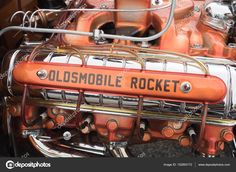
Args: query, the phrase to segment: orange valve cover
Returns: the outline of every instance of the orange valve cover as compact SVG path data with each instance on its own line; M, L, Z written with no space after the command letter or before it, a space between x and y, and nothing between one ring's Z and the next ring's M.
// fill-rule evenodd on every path
M146 70L129 69L102 67L93 67L77 65L40 62L21 62L14 67L13 74L14 80L21 84L26 84L32 87L35 87L51 89L74 90L80 90L101 93L107 93L134 96L140 96L168 100L179 101L213 103L217 103L224 99L226 92L226 85L220 78L209 75L166 72Z

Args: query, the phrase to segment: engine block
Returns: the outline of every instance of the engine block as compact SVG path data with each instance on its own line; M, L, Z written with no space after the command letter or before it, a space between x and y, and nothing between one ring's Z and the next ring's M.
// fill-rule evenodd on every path
M10 130L20 134L16 137L28 137L29 141L43 156L52 157L80 157L96 155L123 157L128 157L127 148L135 144L144 144L157 141L161 139L174 140L184 147L192 147L195 152L203 156L216 156L223 150L225 144L232 144L235 150L236 100L236 39L234 31L236 27L235 0L217 1L173 0L169 1L165 0L156 1L148 0L95 0L43 1L37 0L38 9L30 11L16 11L9 20L13 23L17 23L16 19L23 15L20 25L4 27L0 32L0 37L18 31L24 32L20 36L20 44L11 49L2 59L0 88L1 92L3 112L2 116L4 129L9 134L9 117L18 124Z

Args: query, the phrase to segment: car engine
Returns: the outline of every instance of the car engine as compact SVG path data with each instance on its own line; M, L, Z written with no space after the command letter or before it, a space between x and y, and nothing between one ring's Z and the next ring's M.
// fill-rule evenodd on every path
M37 0L32 7L26 7L19 1L19 8L11 12L11 16L5 19L9 21L0 31L1 73L0 87L1 97L1 113L3 133L8 136L12 147L18 144L17 139L26 139L28 143L43 156L50 157L133 157L128 148L140 144L146 144L163 140L172 140L184 148L191 148L194 155L206 157L215 157L228 146L232 155L236 157L236 60L236 0L78 0Z

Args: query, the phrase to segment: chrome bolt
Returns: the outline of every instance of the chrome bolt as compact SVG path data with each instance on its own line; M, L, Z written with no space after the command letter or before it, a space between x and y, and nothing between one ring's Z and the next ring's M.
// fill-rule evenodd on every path
M43 69L41 70L40 70L36 73L38 77L42 80L46 79L48 75L47 71Z
M184 93L189 93L192 89L192 85L188 82L183 82L181 85L181 91Z
M158 5L162 2L160 0L152 0L152 5Z
M63 136L64 140L68 141L69 140L70 140L72 136L70 132L68 131L67 131L63 133Z
M236 48L236 43L229 43L228 46L230 48Z

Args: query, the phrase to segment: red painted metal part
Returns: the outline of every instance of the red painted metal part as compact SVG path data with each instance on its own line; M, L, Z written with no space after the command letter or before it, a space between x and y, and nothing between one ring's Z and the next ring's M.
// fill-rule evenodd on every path
M226 127L211 125L206 125L205 127L205 131L199 145L198 151L207 155L216 155L219 150L223 150L224 148L224 142L229 142L233 140L233 136L232 127Z
M157 43L151 47L155 49L166 50L188 54L192 56L205 56L217 58L221 58L236 59L236 50L226 45L228 37L227 35L205 25L200 20L201 10L197 11L193 7L202 7L205 1L194 0L176 0L176 6L174 20L166 33L159 39L155 42ZM134 29L132 33L136 33L141 36L152 26L155 32L160 32L166 25L170 8L166 8L155 11L131 13L103 12L87 12L80 15L77 20L70 24L67 29L88 32L88 31L92 32L94 29L98 29L108 23L113 23L116 27L117 32L124 33L131 27ZM88 3L96 8L100 8L101 4L109 8L125 9L142 8L149 8L151 3L150 0L113 0L109 1L101 0L87 0ZM77 46L81 46L94 45L93 40L83 36L65 34L63 37L63 44ZM130 41L125 41L115 40L113 41L128 45L136 45ZM164 0L161 6L168 3L170 1ZM151 5L152 8L157 6Z
M82 66L78 65L72 65L55 63L37 62L23 62L18 64L17 64L13 71L13 76L16 82L34 87L53 89L57 88L65 90L79 90L101 93L107 93L123 95L138 96L168 100L174 100L192 102L199 102L216 103L221 101L226 96L226 85L219 77L195 74L194 74L152 71L147 71L132 69L111 68ZM182 85L186 82L190 83L192 88L188 93L182 92ZM47 78L41 79L37 76L37 72L44 69L48 74Z

